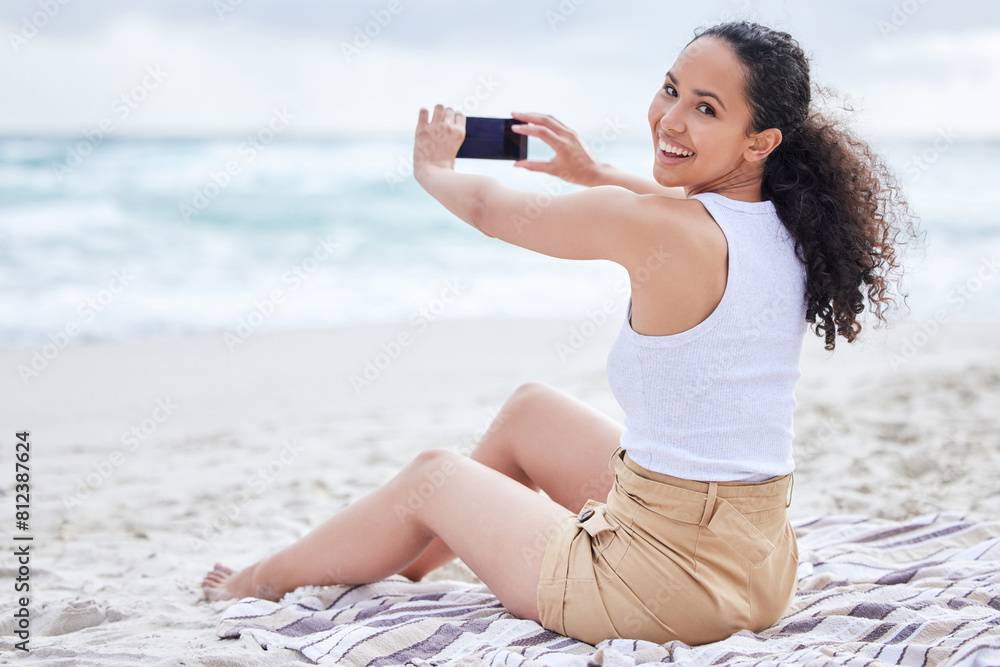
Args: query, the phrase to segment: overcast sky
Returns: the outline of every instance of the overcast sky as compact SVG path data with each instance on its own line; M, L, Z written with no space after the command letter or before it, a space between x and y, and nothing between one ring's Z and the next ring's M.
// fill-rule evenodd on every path
M813 81L832 85L850 95L860 109L861 128L885 137L929 137L943 130L964 138L1000 136L1000 3L985 0L807 1L704 0L683 3L658 0L388 0L377 2L314 0L153 0L139 3L114 0L4 0L0 6L0 135L76 135L104 126L115 136L236 136L265 127L277 109L292 115L286 136L403 135L413 132L419 107L442 103L460 108L468 115L507 116L511 110L548 112L588 135L614 124L626 126L626 136L647 138L646 111L668 68L696 28L731 18L749 18L791 32L813 57Z

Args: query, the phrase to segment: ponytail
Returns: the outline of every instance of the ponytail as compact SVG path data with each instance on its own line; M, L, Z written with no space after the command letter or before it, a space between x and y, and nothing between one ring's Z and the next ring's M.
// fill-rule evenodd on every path
M788 34L746 22L720 24L701 32L696 38L711 35L726 40L744 66L747 97L752 115L750 133L774 127L782 131L782 143L764 160L761 197L772 202L783 223L795 241L797 254L806 266L806 319L825 341L825 349L834 350L837 334L852 343L862 330L858 318L867 308L883 324L888 307L896 304L895 291L902 273L896 250L900 234L916 235L907 202L902 198L893 172L873 148L840 123L812 106L808 61L797 42Z

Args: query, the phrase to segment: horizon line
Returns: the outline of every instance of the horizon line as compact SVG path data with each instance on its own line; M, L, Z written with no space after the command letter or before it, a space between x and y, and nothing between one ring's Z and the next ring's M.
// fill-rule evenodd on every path
M291 143L304 142L346 142L373 141L383 139L395 141L406 139L413 140L412 131L398 132L372 131L367 132L308 134L274 136L273 142ZM102 137L97 143L139 141L226 141L247 139L248 133L217 133L215 134L134 134L114 135ZM52 141L59 140L69 142L89 139L83 132L73 134L32 132L28 133L7 133L0 131L0 141L32 141L39 140ZM919 141L938 136L939 129L929 130L924 133L881 134L870 131L865 138L873 140L884 139L895 141ZM957 143L975 143L1000 141L1000 129L998 132L956 136L953 140ZM650 140L646 137L635 136L618 139L615 143L645 143Z

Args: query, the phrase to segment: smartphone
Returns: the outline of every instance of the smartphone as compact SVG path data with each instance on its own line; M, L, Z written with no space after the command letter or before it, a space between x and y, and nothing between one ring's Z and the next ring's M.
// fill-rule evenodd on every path
M457 158L469 158L515 160L527 159L528 136L515 133L510 128L515 124L522 124L526 122L510 118L499 118L466 116L466 136L457 153Z

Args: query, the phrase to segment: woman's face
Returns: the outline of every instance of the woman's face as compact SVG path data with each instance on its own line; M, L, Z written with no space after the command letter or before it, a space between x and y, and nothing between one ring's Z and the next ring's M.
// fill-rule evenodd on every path
M758 188L763 156L759 155L760 140L746 136L752 115L744 97L743 66L725 41L709 36L696 39L683 50L665 77L664 84L654 97L648 112L655 148L654 179L663 186L684 186L688 195L711 191L725 193L732 188L745 188L747 181L756 178Z

